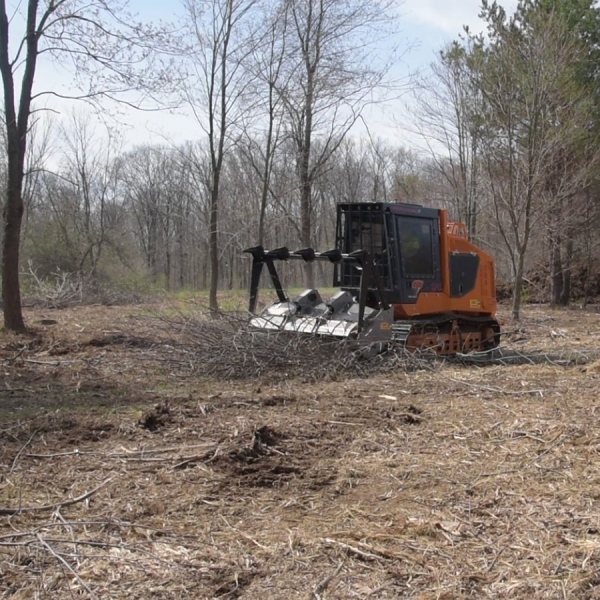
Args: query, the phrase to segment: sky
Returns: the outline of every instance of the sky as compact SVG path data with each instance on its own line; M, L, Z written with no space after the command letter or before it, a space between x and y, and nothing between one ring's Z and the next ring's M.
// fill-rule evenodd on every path
M466 24L474 33L483 30L483 25L478 18L481 0L396 0L398 5L400 28L398 45L406 50L394 71L394 77L402 79L417 71L424 72L442 47L458 37ZM181 142L201 136L201 130L194 118L183 109L171 112L147 113L127 109L120 115L118 129L121 133L126 146L130 147L141 144ZM405 98L381 109L370 110L365 115L372 136L411 145L411 136L407 132L410 127L406 118ZM130 0L129 8L147 20L173 21L181 12L181 2L177 0ZM38 70L36 83L39 90L58 83L65 89L69 87L70 77L67 71L51 64L45 64ZM51 107L61 115L68 113L71 106L80 111L85 110L80 102L58 104L50 100ZM510 11L516 6L516 0L499 0ZM358 130L357 135L364 135L365 131ZM104 127L98 118L98 128Z
M424 76L441 49L459 37L467 25L472 33L479 33L485 29L484 24L479 18L481 0L398 0L398 9L402 40L407 50L396 70L397 76L402 77L417 73ZM399 142L410 148L418 150L423 148L423 144L411 133L415 128L410 121L407 106L413 103L409 94L382 110L368 111L367 120L371 134L389 141ZM508 13L516 8L517 0L499 0L498 4L505 7Z

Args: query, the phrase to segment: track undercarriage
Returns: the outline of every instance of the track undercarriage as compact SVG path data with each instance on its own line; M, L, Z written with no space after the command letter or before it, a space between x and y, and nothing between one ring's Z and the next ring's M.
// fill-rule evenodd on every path
M400 344L410 350L421 351L430 351L443 356L488 351L498 347L500 339L500 328L497 320L484 317L470 317L458 315L439 315L423 319L401 320L392 322L392 344Z

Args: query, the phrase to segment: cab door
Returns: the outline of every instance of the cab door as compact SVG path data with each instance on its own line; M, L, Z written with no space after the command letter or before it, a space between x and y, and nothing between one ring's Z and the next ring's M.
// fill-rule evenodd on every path
M435 216L423 215L393 214L393 239L390 245L397 253L396 261L398 277L396 279L394 288L399 297L401 303L411 304L416 302L420 292L438 292L442 290L441 264L439 237L439 219L437 211L428 210Z

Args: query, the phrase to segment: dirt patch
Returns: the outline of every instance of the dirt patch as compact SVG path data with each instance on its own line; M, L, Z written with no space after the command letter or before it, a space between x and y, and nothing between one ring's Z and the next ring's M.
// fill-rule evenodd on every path
M0 367L3 374L0 408L0 595L16 599L40 596L59 598L318 598L594 598L600 561L597 454L600 449L600 423L596 406L600 374L594 354L600 329L600 314L529 308L518 325L503 315L506 345L515 353L549 358L526 364L466 365L451 361L375 364L377 373L369 375L367 362L356 372L340 370L334 378L274 376L267 369L250 378L211 380L200 365L203 355L181 334L156 327L153 314L99 307L61 311L54 326L32 338L4 337L0 344ZM579 356L578 361L555 361L552 356Z
M150 431L156 431L162 428L171 422L173 417L171 409L167 402L157 405L152 409L143 414L139 421L139 425L143 428Z
M100 348L108 346L117 346L121 345L136 348L149 348L156 344L156 340L151 340L135 336L120 334L111 334L101 337L94 337L87 342L87 345Z

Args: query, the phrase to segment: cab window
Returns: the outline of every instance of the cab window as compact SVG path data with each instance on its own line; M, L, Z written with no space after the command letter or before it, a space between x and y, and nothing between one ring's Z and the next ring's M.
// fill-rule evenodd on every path
M402 216L398 216L398 228L400 240L400 250L403 269L405 277L426 277L435 275L433 244L432 220L427 219Z

